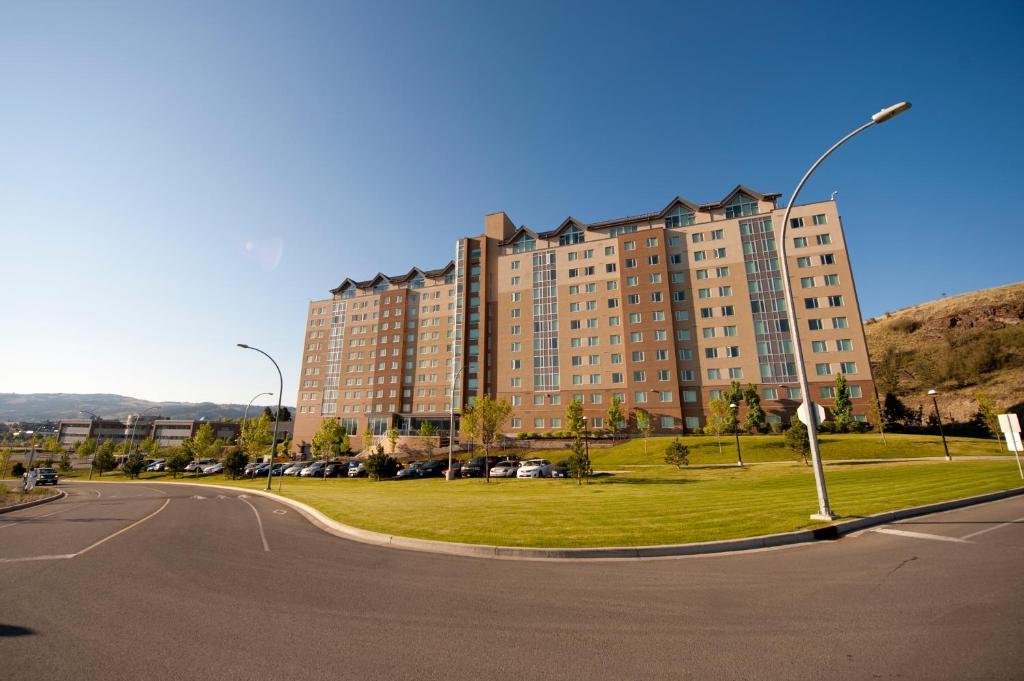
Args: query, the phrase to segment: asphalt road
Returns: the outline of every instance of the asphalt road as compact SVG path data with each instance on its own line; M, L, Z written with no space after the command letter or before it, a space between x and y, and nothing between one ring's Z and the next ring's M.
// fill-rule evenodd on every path
M294 511L271 500L199 486L79 483L62 485L69 498L0 517L0 678L24 680L284 679L618 679L1024 679L1024 498L1015 498L895 524L832 542L739 554L638 561L518 562L431 555L354 543L322 533Z

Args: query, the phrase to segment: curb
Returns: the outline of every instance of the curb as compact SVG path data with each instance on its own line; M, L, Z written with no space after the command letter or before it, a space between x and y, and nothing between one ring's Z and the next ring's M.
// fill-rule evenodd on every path
M877 514L805 530L743 538L684 544L629 547L562 548L531 548L457 543L420 539L365 530L335 521L307 504L263 490L253 490L225 485L203 484L202 486L262 496L294 508L321 530L338 537L372 545L437 554L509 560L610 560L663 558L737 552L779 547L825 540L834 540L869 527L891 523L895 521L999 500L1024 494L1024 487L1020 487ZM146 484L181 485L173 482L147 481Z
M57 494L49 495L36 500L6 507L0 508L0 514L2 514L29 508L61 499L67 496L67 493L62 490L57 490Z

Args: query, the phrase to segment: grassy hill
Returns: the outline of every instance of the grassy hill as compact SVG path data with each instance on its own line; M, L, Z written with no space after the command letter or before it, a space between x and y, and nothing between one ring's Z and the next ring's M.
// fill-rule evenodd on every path
M194 419L205 418L209 420L239 418L243 415L245 404L229 404L173 402L155 402L127 396L112 394L87 394L41 393L28 394L0 393L0 422L38 422L53 421L63 418L81 418L80 410L87 409L104 418L124 418L131 414L136 414L153 407L159 407L156 411L161 417L177 419ZM264 408L253 406L257 413ZM294 407L289 407L290 412L294 413Z
M926 412L932 408L926 394L931 387L941 392L940 407L944 418L967 422L978 409L977 395L981 392L994 401L999 411L1024 407L1024 281L1016 284L953 296L892 312L864 322L875 379L880 393L893 392L912 408L924 403Z

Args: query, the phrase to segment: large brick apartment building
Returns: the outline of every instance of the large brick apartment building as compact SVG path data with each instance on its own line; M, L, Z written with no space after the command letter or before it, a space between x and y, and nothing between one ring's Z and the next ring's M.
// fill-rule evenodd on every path
M720 201L698 205L678 196L658 212L592 223L569 217L554 229L538 232L515 224L502 212L485 216L483 234L456 241L455 259L438 269L413 268L405 274L342 281L329 298L310 302L304 335L294 440L297 448L308 444L323 417L339 418L361 446L363 434L381 434L392 425L406 431L429 419L446 431L454 394L454 411L485 393L510 400L514 408L509 433L562 430L566 405L579 398L593 428L602 428L613 395L619 395L627 411L640 406L652 413L658 431L685 433L704 426L708 405L735 381L757 385L770 420L788 420L800 401L775 241L783 210L777 207L778 194L762 194L739 185ZM830 405L834 374L845 373L852 390L855 415L863 419L873 387L861 317L841 223L834 200L793 207L787 249L812 398Z

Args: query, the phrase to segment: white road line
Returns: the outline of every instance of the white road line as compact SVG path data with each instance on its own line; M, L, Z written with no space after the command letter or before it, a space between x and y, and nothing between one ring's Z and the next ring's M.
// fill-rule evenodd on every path
M70 559L79 554L59 554L57 555L53 555L13 558L0 558L0 563L12 563L38 561L51 560Z
M260 516L254 505L252 504L245 498L239 497L243 502L250 506L256 516L260 534L265 553L270 551Z
M939 535L900 530L889 528L876 528L871 530L874 532L906 537L911 538L970 544L973 543L960 538L950 537Z
M80 556L123 533L148 520L162 511L171 502L169 497L161 507L149 515L110 535L98 541L73 555L74 556Z
M1019 518L1012 521L1006 522L976 531L962 537L962 539L966 540L982 534L1024 521L1024 518Z

